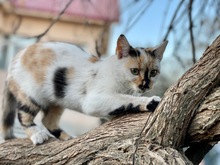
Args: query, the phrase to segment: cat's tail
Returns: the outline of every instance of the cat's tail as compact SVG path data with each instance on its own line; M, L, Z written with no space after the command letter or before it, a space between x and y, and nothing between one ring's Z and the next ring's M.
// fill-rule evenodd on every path
M3 96L2 106L1 115L1 131L4 139L10 139L14 138L13 129L14 122L16 113L16 100L14 96L9 90L7 83L6 81Z

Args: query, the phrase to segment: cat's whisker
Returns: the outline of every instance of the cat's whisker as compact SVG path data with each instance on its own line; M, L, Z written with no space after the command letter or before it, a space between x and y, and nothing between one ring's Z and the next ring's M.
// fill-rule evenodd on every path
M130 94L128 93L132 92L132 88L128 88L124 90L123 89L122 94Z

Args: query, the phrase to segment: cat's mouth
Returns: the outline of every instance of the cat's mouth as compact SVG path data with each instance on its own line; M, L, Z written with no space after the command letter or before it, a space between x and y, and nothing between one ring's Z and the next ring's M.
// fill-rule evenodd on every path
M133 87L134 92L139 94L142 95L147 92L151 90L153 88L153 84L150 84L149 87L143 87L145 88L141 87L139 86L141 85L137 86L136 84L132 84L132 89Z
M137 92L141 94L143 94L149 91L153 88L153 85L151 83L150 87L139 89L141 88L137 88Z

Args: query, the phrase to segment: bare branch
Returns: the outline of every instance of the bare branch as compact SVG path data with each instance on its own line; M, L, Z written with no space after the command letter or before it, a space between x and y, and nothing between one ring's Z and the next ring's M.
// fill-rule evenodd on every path
M60 18L65 12L66 10L72 2L74 0L70 0L66 5L64 8L59 14L51 23L47 29L42 33L36 36L35 36L37 40L38 43L42 37L46 34L48 33L48 32L52 27Z
M192 50L192 60L194 64L196 61L195 46L194 40L193 29L192 13L192 8L193 0L189 0L189 7L188 14L189 22L189 26L190 38Z
M165 23L167 22L167 18L168 12L170 8L171 2L171 0L169 0L166 7L164 11L164 12L163 16L164 14L162 21L161 29L160 30L160 34L161 32L160 36L162 36L163 30L164 28L165 30Z
M167 31L163 40L167 40L168 36L169 36L170 32L173 28L173 23L182 5L184 1L185 0L181 0L176 9L174 13L170 23Z
M154 0L149 0L148 3L147 2L145 6L143 6L143 7L140 11L140 12L135 15L137 16L133 16L135 17L130 21L127 23L131 23L127 26L126 27L128 28L126 28L124 33L127 33L134 25L142 16L144 13L144 12L148 11L147 10L151 5L153 1Z
M22 22L22 17L20 16L18 16L18 21L15 21L13 25L13 29L12 34L16 34L16 33L20 26Z

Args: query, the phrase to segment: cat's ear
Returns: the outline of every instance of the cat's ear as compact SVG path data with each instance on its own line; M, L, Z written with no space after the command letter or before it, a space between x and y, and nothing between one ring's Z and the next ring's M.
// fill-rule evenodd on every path
M152 53L154 56L160 60L162 60L163 54L168 43L167 39L166 41L165 41L159 45L154 48L153 47Z
M118 39L117 41L116 54L118 57L118 59L120 59L124 57L127 57L129 54L130 47L131 47L128 41L124 35L122 34L121 34Z

